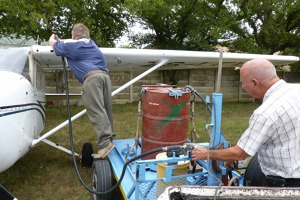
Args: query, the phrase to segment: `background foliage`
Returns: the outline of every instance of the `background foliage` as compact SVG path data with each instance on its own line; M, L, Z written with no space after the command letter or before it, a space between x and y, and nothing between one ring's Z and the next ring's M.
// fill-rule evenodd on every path
M83 0L72 1L62 0L1 0L0 5L0 36L23 36L41 41L47 41L52 32L62 38L70 37L70 31L74 23L83 22L90 28L92 37L99 46L111 47L115 46L114 41L127 34L131 41L128 47L140 48L151 43L154 48L165 49L198 50L208 51L217 50L217 46L227 46L230 52L237 52L271 54L277 53L279 54L300 56L300 40L300 0L264 0L260 1L242 0L164 0ZM128 32L134 23L138 23L144 29L149 31L143 34ZM293 70L300 70L299 63L293 64Z
M71 38L71 29L74 24L80 22L85 23L89 28L91 32L91 37L101 46L114 46L113 40L121 36L126 28L127 15L123 13L123 8L120 4L121 0L97 0L78 0L74 1L60 0L12 0L2 0L0 3L0 31L1 35L6 36L14 35L18 37L23 36L37 40L43 41L47 41L53 32L62 38Z

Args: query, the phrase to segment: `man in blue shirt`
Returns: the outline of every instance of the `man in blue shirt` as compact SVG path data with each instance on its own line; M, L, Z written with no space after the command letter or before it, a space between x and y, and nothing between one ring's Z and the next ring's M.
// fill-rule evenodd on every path
M112 105L111 98L111 81L109 75L109 71L106 65L106 62L102 53L94 41L90 39L89 30L83 23L74 24L71 34L72 34L72 39L58 39L54 34L50 37L49 42L54 51L57 56L61 56L67 58L68 65L78 81L83 84L82 87L82 99L86 108L87 114L98 136L97 142L97 146L99 150L97 154L93 158L103 158L116 146L112 143L113 129Z

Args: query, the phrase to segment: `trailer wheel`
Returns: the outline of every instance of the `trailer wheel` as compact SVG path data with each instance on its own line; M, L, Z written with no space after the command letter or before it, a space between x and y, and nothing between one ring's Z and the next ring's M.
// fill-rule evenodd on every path
M93 148L91 143L84 143L81 154L81 166L83 167L87 167L91 168L93 163L93 158L92 156L93 152Z
M258 161L258 154L256 153L250 161L246 169L244 177L244 186L265 186L265 178L266 178L264 174L262 173L260 165Z
M94 191L99 192L103 192L107 191L112 188L112 176L110 164L108 160L102 159L104 160L100 159L98 160L94 160L92 170L92 186ZM111 197L111 193L107 193L109 194L99 195L93 194L92 197L93 200L111 200L112 196Z

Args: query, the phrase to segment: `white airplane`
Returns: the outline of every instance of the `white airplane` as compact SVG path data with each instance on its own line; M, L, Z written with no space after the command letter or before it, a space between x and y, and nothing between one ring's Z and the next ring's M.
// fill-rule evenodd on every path
M69 153L70 151L51 142L47 138L68 124L68 120L41 136L45 123L45 74L44 70L47 68L62 68L62 58L56 56L49 46L44 46L34 45L26 47L8 47L4 46L0 47L0 91L1 95L0 102L0 173L11 167L14 163L28 152L33 146L42 141L54 147ZM168 50L133 49L114 48L100 48L105 56L109 68L140 67L145 67L146 71L141 74L116 90L112 92L112 97L124 89L158 68L162 67L166 68L170 67L183 69L196 68L228 68L232 68L239 67L248 60L256 58L264 58L270 60L274 65L278 66L287 65L291 63L299 61L299 58L294 56L273 55L251 54L215 52L184 51ZM71 118L72 122L85 114L85 109Z

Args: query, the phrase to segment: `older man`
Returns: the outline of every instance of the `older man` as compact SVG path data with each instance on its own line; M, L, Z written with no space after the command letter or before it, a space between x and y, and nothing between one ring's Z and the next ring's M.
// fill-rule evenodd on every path
M236 146L221 150L208 150L202 147L196 147L192 152L192 156L193 160L202 160L207 159L208 151L210 159L226 161L237 160L242 160L258 152L258 158L262 171L266 176L266 185L271 186L300 187L300 85L287 83L278 77L274 65L266 59L254 59L245 63L240 70L240 79L243 89L255 99L262 100L262 104L254 111L249 121L249 126L239 140Z

